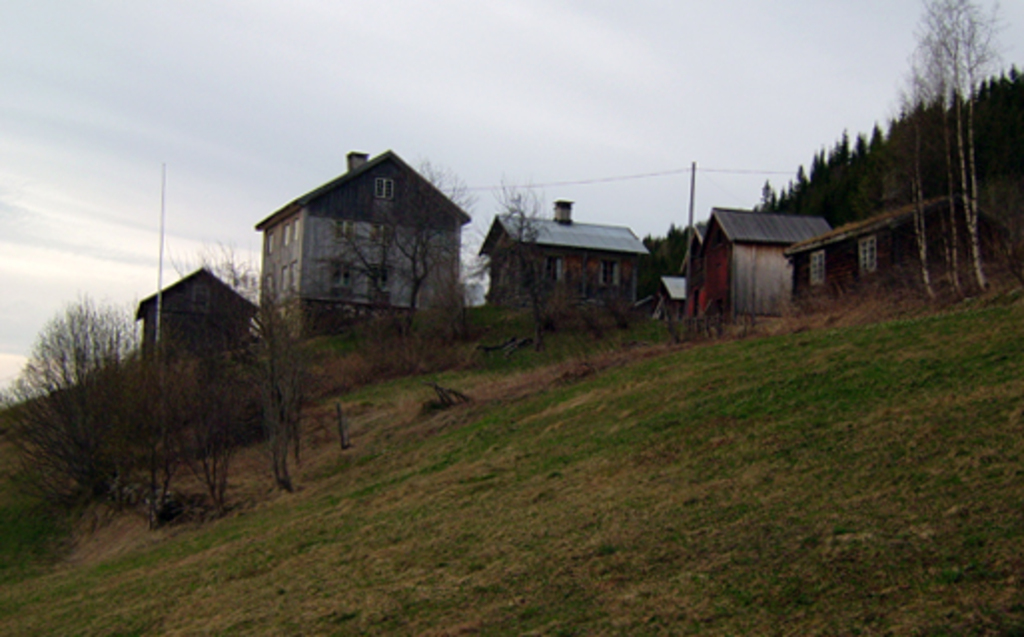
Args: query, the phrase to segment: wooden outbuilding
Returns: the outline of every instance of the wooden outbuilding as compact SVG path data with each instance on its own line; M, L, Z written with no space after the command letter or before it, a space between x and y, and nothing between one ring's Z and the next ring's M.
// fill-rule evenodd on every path
M657 319L664 319L679 320L685 315L687 286L685 277L661 276L657 296L657 304L652 316Z
M919 251L914 221L916 205L907 205L836 229L793 245L784 252L792 264L794 295L798 297L823 293L835 295L855 291L867 285L892 287L896 286L919 288L923 286ZM947 197L928 201L923 206L925 234L927 238L927 256L930 278L936 285L940 285L949 269L947 251L951 224L950 205ZM959 205L951 217L956 220L958 239L957 260L961 281L970 281L972 277L967 230ZM991 263L996 252L997 232L983 214L979 219L983 261Z
M201 268L168 287L159 295L160 313L159 341L172 348L185 350L195 354L205 355L234 349L246 343L252 334L252 323L258 308L205 268ZM143 320L143 350L152 350L157 342L157 315L158 293L139 302L135 320Z
M784 253L789 246L830 231L831 227L824 218L807 216L767 213L745 210L714 208L702 238L691 243L692 259L692 273L688 275L688 316L718 315L730 320L742 315L774 315L780 312L783 303L790 298L793 281L790 264Z

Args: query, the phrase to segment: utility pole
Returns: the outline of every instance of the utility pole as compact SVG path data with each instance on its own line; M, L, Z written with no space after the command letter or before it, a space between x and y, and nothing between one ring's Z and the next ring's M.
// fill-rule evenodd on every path
M693 259L692 248L695 229L694 224L695 190L695 180L697 164L694 160L691 165L691 175L689 209L689 228L687 252L686 280L686 313L687 317L695 315L692 294L692 271Z

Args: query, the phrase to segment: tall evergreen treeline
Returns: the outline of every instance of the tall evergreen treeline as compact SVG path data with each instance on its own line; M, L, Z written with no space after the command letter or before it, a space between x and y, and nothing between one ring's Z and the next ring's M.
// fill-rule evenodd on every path
M950 172L947 165L947 154L957 152L953 106L932 103L903 112L890 123L885 134L877 124L870 135L860 133L852 142L846 131L831 149L822 149L812 159L809 172L801 165L796 178L779 194L766 182L758 210L824 216L834 227L874 215L881 211L913 203L912 175L916 140L920 139L923 196L927 198L946 196L949 191ZM987 189L1002 184L1024 182L1024 75L1014 66L1009 72L982 82L975 101L975 132L977 173L982 201Z

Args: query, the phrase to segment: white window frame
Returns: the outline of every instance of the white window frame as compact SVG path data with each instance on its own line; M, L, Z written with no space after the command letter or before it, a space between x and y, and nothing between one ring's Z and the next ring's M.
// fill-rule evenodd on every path
M347 263L335 263L332 269L330 277L330 287L336 294L343 290L348 290L352 288L353 280L353 276L352 267Z
M599 284L606 286L615 286L619 285L620 273L620 264L618 260L608 259L602 259L599 272ZM610 276L607 270L610 266Z
M393 237L394 232L393 227L387 224L372 224L370 231L370 238L372 242L389 243Z
M383 292L388 291L389 279L389 268L386 266L374 266L370 268L371 284L374 290L379 290Z
M390 200L394 198L394 179L380 177L375 179L375 198Z
M810 252L810 285L819 285L824 284L826 275L826 253L824 249Z
M877 235L873 234L858 240L858 258L859 268L862 273L869 273L877 270Z
M355 238L355 222L350 220L336 220L336 229L335 229L337 238L348 240L351 240Z
M564 277L564 261L562 257L558 256L547 256L546 272L549 279L556 282L562 281Z

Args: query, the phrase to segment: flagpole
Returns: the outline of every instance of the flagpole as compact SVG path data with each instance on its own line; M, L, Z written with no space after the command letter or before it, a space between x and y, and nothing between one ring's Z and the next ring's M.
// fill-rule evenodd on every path
M161 184L160 226L158 276L158 287L156 305L156 325L154 339L154 343L158 343L161 339L162 306L163 286L163 270L165 239L165 214L166 192L166 163L162 163Z

